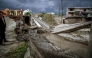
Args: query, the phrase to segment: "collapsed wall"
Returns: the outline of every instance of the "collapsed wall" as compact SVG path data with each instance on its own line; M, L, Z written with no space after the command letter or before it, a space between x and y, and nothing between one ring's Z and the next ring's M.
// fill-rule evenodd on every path
M64 24L71 24L78 23L81 22L79 23L84 22L91 21L91 19L89 18L79 18L81 17L77 18L71 17L72 18L67 18L63 20Z

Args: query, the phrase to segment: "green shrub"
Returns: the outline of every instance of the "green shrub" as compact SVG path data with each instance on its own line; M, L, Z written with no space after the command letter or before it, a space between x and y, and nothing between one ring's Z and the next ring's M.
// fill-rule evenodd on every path
M4 58L8 57L6 58L24 58L24 55L26 51L26 44L25 43L19 47L15 50L11 52L8 52L4 57Z
M42 18L43 18L43 20L47 22L49 24L53 24L55 22L54 19L54 15L49 14L45 14Z
M32 14L29 12L27 12L23 15L26 16L30 16Z

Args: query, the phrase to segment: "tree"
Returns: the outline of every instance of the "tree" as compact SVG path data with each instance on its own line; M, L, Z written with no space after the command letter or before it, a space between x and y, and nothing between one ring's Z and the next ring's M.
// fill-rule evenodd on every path
M24 12L24 16L30 16L32 14L30 12L26 12L25 14Z

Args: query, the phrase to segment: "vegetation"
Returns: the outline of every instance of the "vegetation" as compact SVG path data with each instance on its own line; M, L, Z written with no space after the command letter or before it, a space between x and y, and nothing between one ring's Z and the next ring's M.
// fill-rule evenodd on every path
M44 21L48 23L50 25L51 25L55 24L54 17L54 15L50 14L44 14L42 17Z
M24 55L26 51L26 44L24 42L23 45L22 45L15 50L6 54L4 57L4 58L8 57L6 58L24 58Z
M47 13L42 12L39 16L42 17Z
M29 12L27 12L23 15L26 16L30 16L32 14Z

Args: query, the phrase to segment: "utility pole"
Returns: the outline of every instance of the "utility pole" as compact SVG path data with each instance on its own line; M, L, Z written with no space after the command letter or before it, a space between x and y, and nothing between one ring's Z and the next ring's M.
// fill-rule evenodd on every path
M61 0L61 5L62 15L63 17L63 0Z
M60 15L60 4L59 6L59 17Z
M63 15L63 0L61 0L61 13L62 11L61 19L62 25L63 23L63 17L62 19Z
M81 6L81 0L80 1L80 8Z

